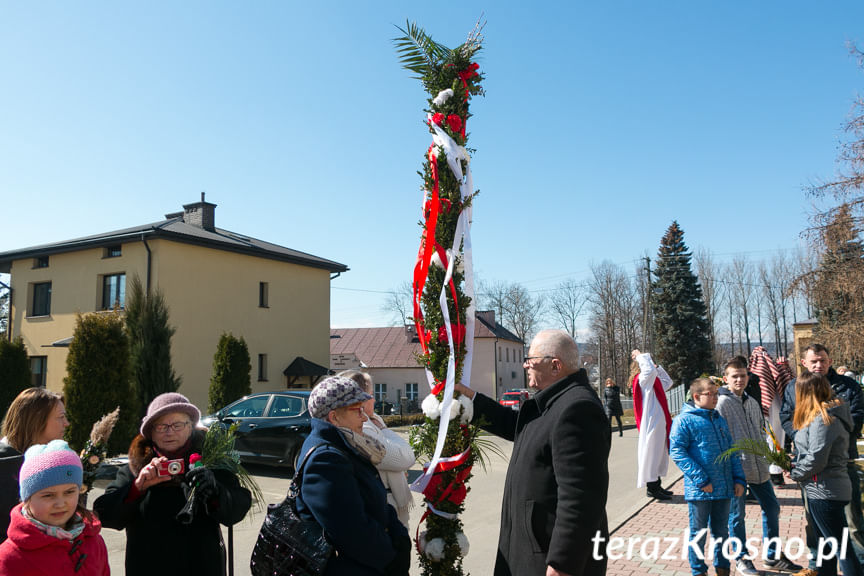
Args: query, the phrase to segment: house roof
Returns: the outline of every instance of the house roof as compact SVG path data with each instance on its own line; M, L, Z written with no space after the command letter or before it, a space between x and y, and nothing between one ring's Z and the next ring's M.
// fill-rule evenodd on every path
M283 372L284 375L289 376L321 376L330 374L330 370L327 368L308 360L301 356L298 356Z
M120 243L138 241L145 239L164 239L276 260L325 269L331 272L345 272L349 268L343 264L219 228L207 229L185 222L182 213L168 215L167 219L161 221L70 240L4 252L0 252L0 273L10 273L12 261L17 260L73 251L89 248L108 246Z
M411 338L413 330L408 331L405 327L395 327L330 329L330 354L354 354L361 363L370 368L419 368L417 357L422 353L419 342ZM499 324L492 325L478 313L475 325L475 338L495 338L517 342L522 342L518 338Z

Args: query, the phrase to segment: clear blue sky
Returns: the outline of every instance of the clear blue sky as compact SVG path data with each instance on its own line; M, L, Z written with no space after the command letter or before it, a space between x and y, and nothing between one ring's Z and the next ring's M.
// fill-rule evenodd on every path
M425 98L421 85L399 66L391 41L407 18L419 22L437 41L459 45L482 12L487 23L481 62L487 95L474 101L469 126L475 184L480 190L474 213L475 264L482 279L524 282L531 290L548 289L564 278L586 279L590 264L606 259L629 266L646 251L654 255L666 227L677 218L691 248L707 247L724 259L744 251L754 258L797 244L811 205L801 186L833 173L841 126L864 79L845 42L864 42L864 3L859 1L811 2L351 2L1 2L0 13L0 252L159 220L205 192L217 206L216 225L341 262L352 268L332 283L332 327L384 325L383 293L410 278L419 239L420 165L430 137L422 123Z

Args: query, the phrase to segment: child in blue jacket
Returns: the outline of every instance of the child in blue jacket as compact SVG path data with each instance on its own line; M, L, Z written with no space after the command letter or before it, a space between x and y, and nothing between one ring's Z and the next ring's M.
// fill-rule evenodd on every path
M695 405L683 404L681 413L673 422L670 437L670 455L685 477L685 498L689 506L689 529L688 538L691 542L699 533L708 527L715 542L713 553L713 562L717 576L728 576L730 572L730 560L721 553L722 543L728 536L728 525L730 502L733 496L740 497L746 488L746 481L738 454L724 461L718 461L717 457L731 446L732 440L726 421L715 409L718 398L717 386L708 378L701 378L693 381L689 388ZM703 576L708 573L704 557L688 545L688 559L693 576ZM704 551L706 536L704 532L696 539L699 552Z

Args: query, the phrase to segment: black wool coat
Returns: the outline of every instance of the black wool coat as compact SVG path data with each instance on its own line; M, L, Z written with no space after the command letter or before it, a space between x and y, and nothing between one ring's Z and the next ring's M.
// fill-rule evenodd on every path
M612 386L607 386L603 388L603 391L605 403L605 409L607 416L619 416L623 415L623 410L620 398L620 388L616 385Z
M0 544L6 539L9 525L11 510L19 503L19 485L18 480L20 468L23 463L23 455L15 449L4 442L0 442Z
M221 534L220 524L233 525L244 518L251 505L251 493L241 486L236 476L225 470L213 470L218 486L218 495L209 501L205 509L199 509L190 525L183 525L176 520L176 515L186 503L186 493L181 478L150 487L136 499L127 502L133 483L141 469L156 456L151 443L139 435L135 439L129 449L129 465L121 469L115 479L94 503L93 507L104 527L127 531L125 567L127 576L190 576L194 574L218 576L226 573L225 549ZM194 430L190 447L184 458L187 471L189 454L200 452L204 436L204 431Z
M501 406L492 399L478 393L474 400L474 421L490 432L514 442L504 490L497 558L494 571L495 576L532 576L545 574L547 565L574 576L598 576L606 573L605 546L600 546L600 559L594 558L594 536L608 539L606 511L610 441L609 425L598 396L590 386L584 370L580 370L538 392L523 404L519 412Z

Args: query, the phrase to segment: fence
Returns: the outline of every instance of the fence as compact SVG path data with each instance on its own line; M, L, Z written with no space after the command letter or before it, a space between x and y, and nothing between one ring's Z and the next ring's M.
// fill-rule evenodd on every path
M686 394L686 386L675 386L667 392L667 402L671 415L674 416L678 414L685 400ZM622 409L625 410L633 409L633 402L632 398L621 398Z

